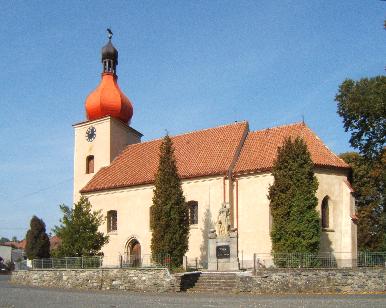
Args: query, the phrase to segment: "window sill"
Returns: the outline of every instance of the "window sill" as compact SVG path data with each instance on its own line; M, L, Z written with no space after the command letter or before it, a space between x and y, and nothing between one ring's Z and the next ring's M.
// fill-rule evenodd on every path
M107 232L108 235L116 235L119 233L115 230L113 231Z
M198 224L192 224L194 225L190 225L190 229L198 229Z
M335 232L334 229L328 228L322 228L322 232Z

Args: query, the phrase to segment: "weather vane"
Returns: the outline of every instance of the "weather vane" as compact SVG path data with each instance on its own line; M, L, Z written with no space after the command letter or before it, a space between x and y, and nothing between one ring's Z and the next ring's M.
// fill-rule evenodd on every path
M111 40L111 39L113 35L113 34L110 28L107 28L108 36L109 40Z

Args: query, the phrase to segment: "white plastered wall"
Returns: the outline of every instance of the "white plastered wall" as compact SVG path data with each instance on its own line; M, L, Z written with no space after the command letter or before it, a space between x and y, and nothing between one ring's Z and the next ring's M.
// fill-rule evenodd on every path
M345 172L339 172L331 170L319 170L316 171L316 175L319 183L319 187L317 193L318 201L318 210L321 214L321 204L323 199L327 196L329 201L329 228L322 230L321 251L326 252L334 252L339 259L355 259L357 251L357 233L356 226L351 218L355 211L355 202L350 189L347 183L347 177Z
M100 168L110 165L113 160L127 145L140 142L141 134L115 118L109 117L103 118L74 125L75 140L74 151L74 186L73 199L75 203L80 198L79 190L83 188L91 179ZM86 174L86 158L90 155L94 155L94 173ZM92 126L96 128L96 138L91 142L86 141L86 135L87 129Z
M273 183L273 176L269 173L263 173L247 176L242 176L238 178L238 211L239 259L243 258L245 260L253 260L253 253L266 254L264 253L270 254L272 248L270 236L270 216L269 201L267 197L269 185Z
M102 250L105 256L117 260L118 255L125 256L128 240L135 238L140 243L142 256L151 254L150 246L151 242L151 234L149 218L154 186L152 185L145 185L136 187L84 194L89 198L94 210L100 210L105 218L108 210L117 210L117 231L109 233L109 243L104 246ZM212 177L210 178L203 178L182 181L182 186L186 200L187 201L193 200L198 201L198 224L190 227L189 249L187 253L188 258L201 258L201 246L204 242L203 237L206 210L209 210L213 223L216 219L223 200L223 177ZM105 233L107 232L106 220L99 230Z
M273 183L273 176L269 173L258 174L242 176L238 177L238 201L239 258L243 257L246 260L253 260L253 253L264 254L270 254L272 247L270 236L270 225L271 221L269 205L269 201L267 197L269 185ZM327 195L330 200L330 229L322 231L321 242L321 251L334 252L339 252L340 258L349 259L355 258L356 252L356 225L351 221L351 216L354 212L354 200L349 188L345 182L346 176L345 172L336 171L316 170L315 174L319 182L319 186L317 191L318 205L317 209L320 214L322 200Z
M101 210L104 216L111 210L116 210L118 214L118 228L117 232L110 233L110 241L103 249L104 256L113 257L126 254L125 247L130 239L135 238L140 242L142 255L150 255L151 234L149 222L150 207L152 203L153 185L145 185L136 187L87 194L94 209ZM245 261L253 260L253 253L270 254L272 248L270 236L270 219L269 201L267 197L269 185L273 183L273 176L269 173L263 173L238 177L238 204L239 258L243 257ZM331 224L331 230L322 232L321 251L327 251L344 252L347 259L354 257L356 252L356 227L351 220L350 216L354 210L354 205L350 190L345 182L346 175L332 172L317 170L316 175L319 182L319 187L317 192L319 213L323 199L327 194L331 200L330 220ZM224 199L224 184L223 177L213 177L181 181L186 201L194 200L198 202L198 224L190 227L189 249L187 253L188 258L196 258L200 259L207 246L206 237L203 231L213 226L205 226L206 213L208 209L209 220L214 224L219 210ZM106 233L107 227L105 222L99 229ZM226 201L230 197L226 195Z

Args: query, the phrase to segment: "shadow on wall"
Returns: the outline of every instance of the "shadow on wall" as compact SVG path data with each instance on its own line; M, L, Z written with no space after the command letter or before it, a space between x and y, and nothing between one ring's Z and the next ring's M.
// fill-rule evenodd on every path
M321 234L320 251L321 252L333 252L332 243L331 239L329 238L335 234L332 232L326 231L322 229Z
M319 264L323 267L330 268L334 268L338 267L338 263L337 258L339 259L340 258L339 253L337 256L333 253L332 242L329 237L334 235L334 233L332 232L327 232L322 229L321 234L320 251L319 256L320 254L320 260L322 264Z
M206 269L208 266L208 236L210 229L214 229L214 224L212 220L212 216L210 210L206 208L204 215L203 222L203 226L205 226L201 229L202 235L202 243L200 247L200 260L199 262L202 267Z

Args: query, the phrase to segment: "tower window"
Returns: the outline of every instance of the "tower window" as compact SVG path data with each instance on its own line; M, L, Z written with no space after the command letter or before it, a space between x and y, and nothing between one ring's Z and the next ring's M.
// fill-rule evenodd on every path
M324 228L326 229L330 227L329 214L329 199L327 195L323 200L322 203L321 208L321 212L322 228Z
M191 225L198 224L198 202L196 201L190 201L186 204L188 205L189 213L189 224Z
M111 210L107 212L107 232L117 231L117 211L115 210Z
M86 162L86 172L87 174L94 173L94 157L93 155L89 155L88 157L87 155Z
M113 61L109 59L105 59L104 61L103 59L103 71L109 73L115 72L114 71L114 65Z

